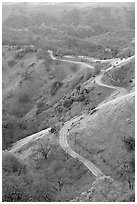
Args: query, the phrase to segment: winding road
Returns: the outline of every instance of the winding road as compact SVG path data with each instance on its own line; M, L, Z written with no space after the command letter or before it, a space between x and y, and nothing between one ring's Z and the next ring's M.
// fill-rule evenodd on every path
M83 66L83 67L90 68L94 69L94 67L87 63L83 62L76 61L65 59L58 59L54 57L53 52L54 51L48 50L48 54L49 53L52 60L57 60L61 61L68 62L76 64L79 64Z
M68 131L73 123L74 123L79 120L82 115L80 116L76 116L69 121L66 122L60 131L60 137L59 135L60 144L63 150L71 156L76 159L77 159L87 167L92 173L92 174L98 178L107 177L111 178L110 177L105 175L95 164L88 160L83 157L71 149L68 143L67 138ZM100 75L99 75L95 78L95 82L99 85L105 87L110 88L115 90L113 94L106 99L101 103L98 105L97 109L101 108L108 103L113 99L117 96L118 97L125 95L127 92L127 90L121 87L119 87L107 85L102 82L102 78L103 78L105 72L109 70L110 70L110 68L106 70L106 71L102 70ZM72 62L76 64L78 63L84 66L84 67L93 68L91 69L95 68L89 64L86 63L69 60L63 59L57 59L61 61ZM54 56L52 51L50 49L48 52L53 60L57 60L56 59ZM131 61L134 57L133 55L132 57L131 57L124 61L124 65L125 64ZM121 63L121 65L118 64L119 67L123 65L123 63ZM111 68L112 69L113 65Z
M110 176L106 176L95 164L83 157L71 149L68 143L67 138L68 131L71 127L72 123L79 121L82 116L85 117L89 117L85 114L86 115L82 114L84 115L77 116L66 122L60 131L59 141L62 148L65 152L74 158L77 159L87 167L92 173L95 177L100 178L104 178L106 177L112 179ZM99 109L108 104L116 97L118 97L117 98L126 94L127 94L127 90L121 87L111 86L103 83L102 80L103 77L105 72L109 70L107 69L106 71L104 70L101 71L100 75L96 76L95 81L98 85L105 87L110 88L114 90L114 93L113 93L96 107L96 109ZM15 143L14 146L11 151L16 152L20 150L26 144L33 139L37 140L42 137L49 132L51 128L47 128L49 129L43 130L35 134L21 140ZM54 60L57 60L69 62L76 64L78 63L85 67L91 68L93 69L94 67L89 64L81 62L74 61L61 59L56 59L53 54L53 51L49 50L50 57ZM134 56L130 57L129 60L129 57L125 63L127 63L134 59ZM123 65L122 63L121 67Z

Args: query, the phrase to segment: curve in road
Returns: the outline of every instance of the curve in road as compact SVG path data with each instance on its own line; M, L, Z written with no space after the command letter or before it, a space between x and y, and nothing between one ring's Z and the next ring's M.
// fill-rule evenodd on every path
M72 124L73 123L79 120L81 116L75 116L75 117L71 119L72 120L66 122L63 127L60 131L60 138L59 136L60 144L61 146L64 151L74 158L77 159L85 165L92 173L94 175L98 178L109 177L110 179L110 177L105 175L95 164L88 160L83 157L71 149L68 143L67 139L67 135L68 131ZM122 95L122 96L126 94L127 92L127 90L121 87L111 86L103 83L102 80L103 77L105 72L109 70L103 71L105 70L102 70L100 75L95 78L95 81L98 85L113 89L115 90L115 93L112 94L111 97L114 96L113 97L117 95L117 97ZM83 65L87 67L93 68L95 68L90 65L86 63L80 62L75 62L75 61L59 59L61 61L65 61L69 62L78 63ZM107 100L109 100L108 102L106 102L106 98L103 102L98 105L97 109L101 108L105 105L110 102L109 98L110 98L110 96ZM50 50L48 51L50 55L53 60L57 60L56 59L53 55L53 51ZM123 64L122 62L122 65L119 65L119 67L122 66ZM134 56L131 58L132 59ZM128 62L130 61L129 59Z
M83 62L76 61L65 59L57 59L61 61L68 62L76 64L80 64L84 66L85 67L91 68L94 69L94 67L87 63ZM54 57L53 52L52 50L48 50L48 54L49 53L52 60L58 60Z

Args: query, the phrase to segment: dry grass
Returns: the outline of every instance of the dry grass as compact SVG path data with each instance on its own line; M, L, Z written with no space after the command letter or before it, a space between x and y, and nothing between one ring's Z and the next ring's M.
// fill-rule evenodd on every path
M104 82L110 85L119 86L127 88L129 90L133 90L135 85L134 81L135 77L135 63L136 62L132 61L127 64L123 66L117 68L117 67L113 69L111 69L108 73L107 71L103 79Z
M70 137L70 144L73 149L81 154L85 157L94 162L102 171L108 175L112 176L114 179L128 182L130 179L134 184L134 169L133 165L130 165L131 161L134 160L134 151L128 151L123 141L123 138L127 138L132 137L134 138L135 134L134 129L134 93L128 95L115 100L108 105L103 107L95 113L93 115L85 117L84 119L80 121L74 129L73 128Z
M36 195L32 195L32 201L46 201L43 195L47 195L53 201L68 201L72 199L77 195L77 196L84 191L89 189L95 178L91 174L84 165L83 165L78 161L74 159L65 153L60 147L58 137L53 134L47 133L44 130L42 133L36 134L17 142L10 151L11 152L17 155L25 161L28 165L29 171L33 177L34 181L31 185L30 189L34 188L34 193L38 187L37 197L36 199ZM45 153L48 153L46 159L45 157Z

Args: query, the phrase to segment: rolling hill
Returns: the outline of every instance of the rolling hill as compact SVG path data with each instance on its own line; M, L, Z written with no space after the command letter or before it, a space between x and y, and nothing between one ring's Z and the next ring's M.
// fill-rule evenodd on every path
M3 26L2 35L2 138L2 180L3 184L2 195L3 202L127 202L135 201L135 77L135 3L86 3L65 3L3 3L2 22Z

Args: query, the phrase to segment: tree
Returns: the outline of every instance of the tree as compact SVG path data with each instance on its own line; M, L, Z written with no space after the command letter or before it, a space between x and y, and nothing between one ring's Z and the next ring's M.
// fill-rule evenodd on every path
M52 96L55 95L58 90L63 84L61 81L54 81L51 87L51 91L50 92Z
M50 154L51 148L52 147L49 148L45 147L47 146L43 147L42 143L41 146L39 150L44 158L47 159L48 157L49 152Z
M129 151L135 151L135 138L131 137L127 138L123 138L123 142L125 143L126 147L128 150Z
M60 128L59 125L54 125L53 127L52 125L50 132L53 134L57 134Z
M102 66L101 64L96 64L94 67L93 75L98 75L100 73Z

